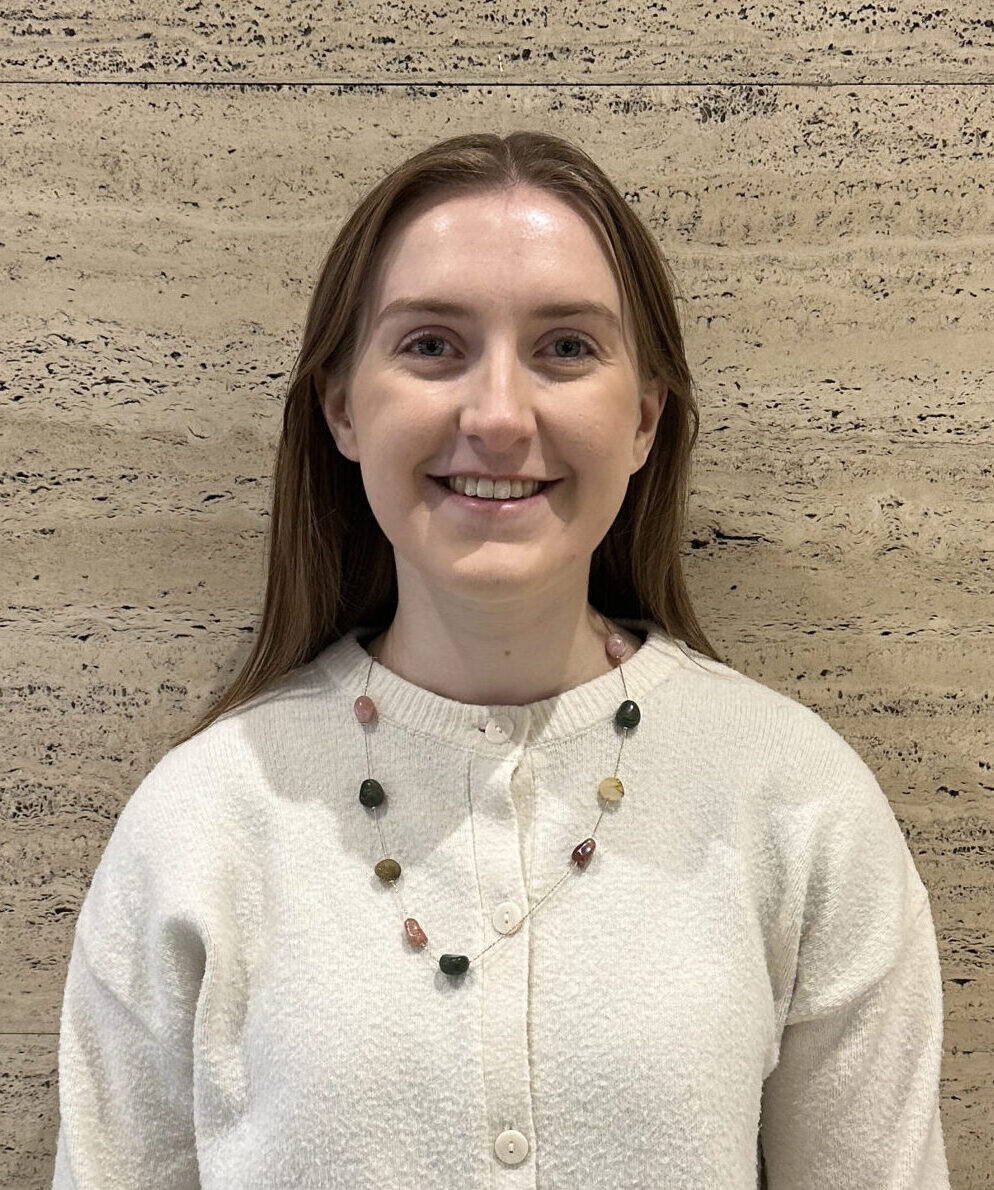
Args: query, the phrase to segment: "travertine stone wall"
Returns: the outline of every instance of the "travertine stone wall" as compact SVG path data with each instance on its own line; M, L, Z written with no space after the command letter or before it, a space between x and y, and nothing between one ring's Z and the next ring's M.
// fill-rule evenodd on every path
M0 1186L26 1190L50 1184L57 1115L57 1044L61 995L76 913L121 806L176 733L222 688L246 654L262 590L268 489L288 373L315 271L345 212L383 171L431 141L463 131L543 128L574 138L607 169L659 239L674 269L703 413L686 569L699 616L714 644L736 667L814 707L862 753L888 794L931 895L943 966L946 1014L942 1115L955 1190L989 1187L994 1154L994 758L992 716L994 677L994 350L994 23L982 4L927 10L911 0L857 6L716 4L443 5L199 3L173 8L111 0L73 11L47 2L4 11L0 33L0 261L4 270L0 391L0 569L5 599L0 680L5 762L0 767Z

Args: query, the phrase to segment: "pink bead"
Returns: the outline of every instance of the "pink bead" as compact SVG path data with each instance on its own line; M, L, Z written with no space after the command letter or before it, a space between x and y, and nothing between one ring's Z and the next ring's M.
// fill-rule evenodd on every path
M620 660L624 656L627 651L628 647L623 637L617 633L612 633L607 639L605 643L605 648L608 656L616 660Z
M404 920L404 925L407 937L413 946L418 947L424 947L427 943L427 938L419 924L414 918L408 918Z
M369 722L374 717L376 709L372 699L365 695L361 695L355 701L354 706L354 710L356 717L359 722L364 724Z

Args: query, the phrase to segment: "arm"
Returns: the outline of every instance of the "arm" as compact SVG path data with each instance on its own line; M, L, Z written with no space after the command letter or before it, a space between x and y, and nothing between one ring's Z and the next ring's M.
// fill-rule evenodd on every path
M148 1025L93 973L78 935L72 952L66 986L59 1044L59 1099L61 1116L52 1190L200 1190L193 1116L193 1075L190 1055L168 1046L156 1037Z
M760 1129L769 1190L950 1190L939 1111L943 1024L941 976L936 937L928 897L889 803L870 771L853 754L830 802L808 874L804 924L800 935L795 983L781 1039L779 1061L764 1083Z
M194 1018L207 961L209 936L198 912L198 874L209 867L209 840L188 800L175 797L159 771L145 779L121 811L80 910L64 989L59 1038L59 1128L52 1190L199 1190L194 1118L193 1065Z

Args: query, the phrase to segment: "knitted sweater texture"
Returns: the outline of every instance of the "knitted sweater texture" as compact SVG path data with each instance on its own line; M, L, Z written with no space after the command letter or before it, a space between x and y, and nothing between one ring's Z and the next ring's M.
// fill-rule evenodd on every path
M355 629L263 693L164 756L125 802L79 913L62 1004L59 1056L60 1128L52 1190L758 1190L949 1190L938 1099L943 1023L940 967L929 897L885 793L854 749L812 709L670 638L653 621L619 620L646 640L623 667L642 721L624 738L613 717L626 692L617 670L531 705L477 706L446 699L373 662L368 691L379 716L364 728L352 712L371 662L362 644L380 629ZM404 936L405 914L420 922L432 952L470 955L468 972L451 977ZM387 798L375 814L358 801L369 763ZM584 869L569 862L575 845L590 836L602 808L594 855ZM605 804L596 790L617 767L625 797ZM401 863L401 879L388 886L372 870L385 854ZM547 901L521 918L565 874Z

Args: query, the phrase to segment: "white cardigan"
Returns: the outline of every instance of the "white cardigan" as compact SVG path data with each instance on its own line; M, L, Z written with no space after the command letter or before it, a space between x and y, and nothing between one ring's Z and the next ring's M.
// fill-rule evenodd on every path
M853 748L812 709L676 642L650 621L619 621L648 639L623 667L642 721L624 737L613 718L626 694L617 670L533 705L462 705L408 682L374 661L369 686L379 717L365 729L353 714L371 659L361 644L381 629L356 629L262 694L163 757L124 805L80 911L65 988L59 1049L60 1124L54 1190L757 1190L902 1190L947 1190L949 1183L938 1107L944 1007L930 900L884 792ZM369 742L370 770L387 796L376 812L358 802ZM574 846L591 835L603 807L594 854L584 869L569 861ZM625 796L609 805L596 792L617 765ZM402 918L413 915L428 935L428 953L406 941ZM438 954L475 955L465 975L443 974ZM402 865L397 884L384 884L372 869L387 854ZM565 874L556 891L523 921L522 914Z

